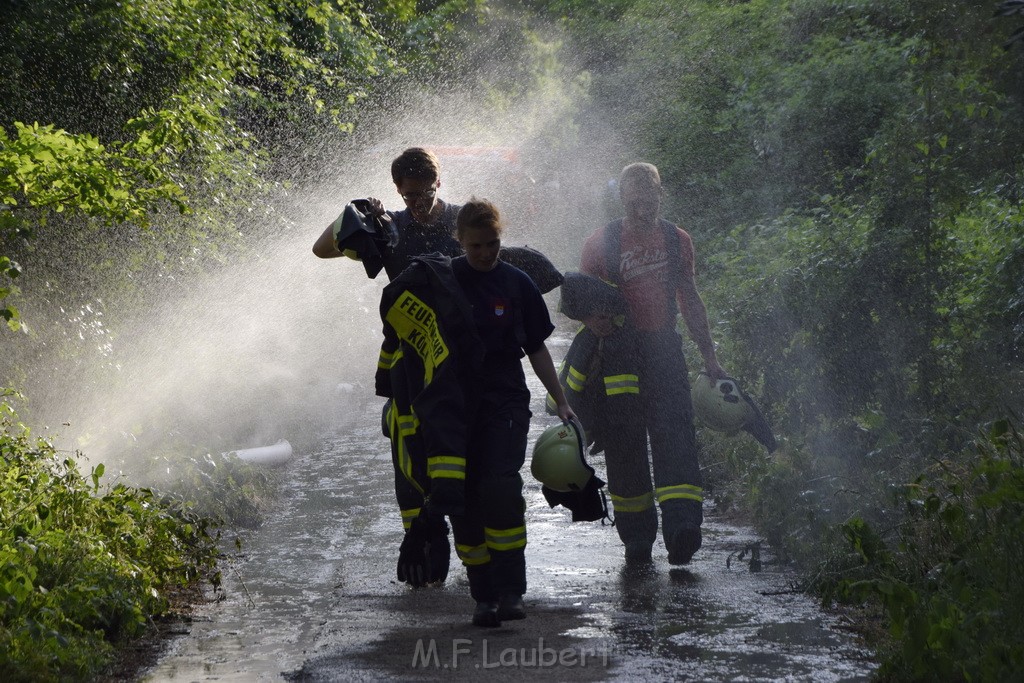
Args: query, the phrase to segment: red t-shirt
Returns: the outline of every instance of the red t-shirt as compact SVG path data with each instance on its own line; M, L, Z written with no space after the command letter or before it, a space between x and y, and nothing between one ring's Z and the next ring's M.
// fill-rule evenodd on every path
M640 231L622 228L619 265L619 280L621 290L629 306L631 321L641 330L652 330L674 324L674 320L668 320L669 308L667 298L673 294L668 291L668 256L665 244L665 233L660 225L656 228ZM585 242L581 258L581 271L609 281L606 265L606 226L593 233ZM694 274L694 254L692 240L688 233L673 225L679 235L679 261L683 276L692 278ZM675 294L680 313L685 313L683 300L678 290Z

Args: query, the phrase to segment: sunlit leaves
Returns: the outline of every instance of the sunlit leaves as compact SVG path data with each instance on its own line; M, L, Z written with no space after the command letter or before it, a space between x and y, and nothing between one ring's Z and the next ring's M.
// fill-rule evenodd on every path
M0 215L0 248L33 270L49 270L57 259L36 263L26 255L49 219L56 229L84 218L116 228L121 237L108 247L117 251L130 243L135 252L117 263L173 263L164 245L216 244L239 233L226 219L274 184L266 174L276 140L298 140L326 127L350 132L353 124L345 118L372 78L393 68L392 54L360 5L353 1L255 0L241 3L206 0L98 1L15 5L0 11L0 27L6 38L0 49L0 62L10 66L0 84L0 202L11 209ZM196 211L192 222L161 224L179 239L161 242L127 235L151 224L158 212L167 207ZM109 245L95 247L95 263L78 263L65 256L59 259L61 279L113 262L101 254ZM17 325L18 311L8 304L3 310L9 325ZM14 296L14 289L5 286L4 297Z
M60 212L69 209L111 220L130 220L143 222L152 203L159 200L181 200L181 189L158 184L154 186L145 181L159 179L150 160L136 155L130 155L124 145L104 146L94 137L87 134L74 135L49 125L14 123L14 137L0 136L0 196L13 213L26 208L49 209ZM14 226L0 224L9 232Z
M16 263L6 256L0 256L0 317L13 332L24 328L20 318L20 314L16 307L6 302L7 298L19 294L19 289L10 283L21 274L21 270Z

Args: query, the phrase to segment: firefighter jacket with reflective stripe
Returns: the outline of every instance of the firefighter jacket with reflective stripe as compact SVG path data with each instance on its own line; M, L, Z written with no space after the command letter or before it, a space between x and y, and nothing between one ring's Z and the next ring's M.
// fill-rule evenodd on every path
M467 437L467 407L474 405L473 380L482 363L484 348L475 330L471 311L452 273L450 257L433 254L412 259L410 266L384 289L380 307L385 336L376 375L376 394L393 399L385 419L391 439L395 442L398 465L405 477L427 494L431 480L442 479L464 481Z
M574 338L559 369L559 377L568 401L583 424L589 443L594 445L593 452L601 452L601 433L603 429L613 429L614 425L639 419L641 387L639 383L636 345L631 328L623 328L606 337L599 338L584 326ZM549 395L548 412L552 414L553 403Z

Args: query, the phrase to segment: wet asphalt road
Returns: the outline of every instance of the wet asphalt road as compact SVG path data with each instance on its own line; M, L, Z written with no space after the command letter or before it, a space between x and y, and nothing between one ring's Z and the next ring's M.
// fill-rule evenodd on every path
M446 585L414 591L394 579L394 565L402 531L393 497L390 460L379 426L380 399L355 392L343 408L350 421L308 453L300 453L285 467L282 499L263 527L243 536L243 551L224 568L224 600L201 607L189 633L173 641L168 652L141 679L147 681L238 681L515 680L540 677L549 680L750 680L845 681L868 680L873 666L851 636L809 598L789 591L793 576L762 551L764 570L754 574L735 554L758 540L750 531L718 520L713 509L705 509L704 546L686 569L669 567L659 540L653 566L639 571L625 566L615 529L596 523L571 523L568 511L548 508L526 465L528 593L525 600L529 618L492 629L475 628L468 622L473 605L461 566L455 559ZM531 441L552 421L541 413L539 382L535 387ZM591 461L601 474L603 461Z

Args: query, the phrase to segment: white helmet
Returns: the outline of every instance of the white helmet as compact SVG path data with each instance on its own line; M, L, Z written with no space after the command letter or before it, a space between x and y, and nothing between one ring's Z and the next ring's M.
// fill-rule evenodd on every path
M573 420L566 424L557 424L545 430L538 439L534 447L530 473L547 488L561 492L582 491L594 475L594 469L587 464L584 457L584 445L586 441L582 427L577 421Z
M696 416L709 428L730 434L737 432L745 425L750 417L750 409L735 380L730 378L717 380L713 386L705 373L699 373L691 388L691 398Z

